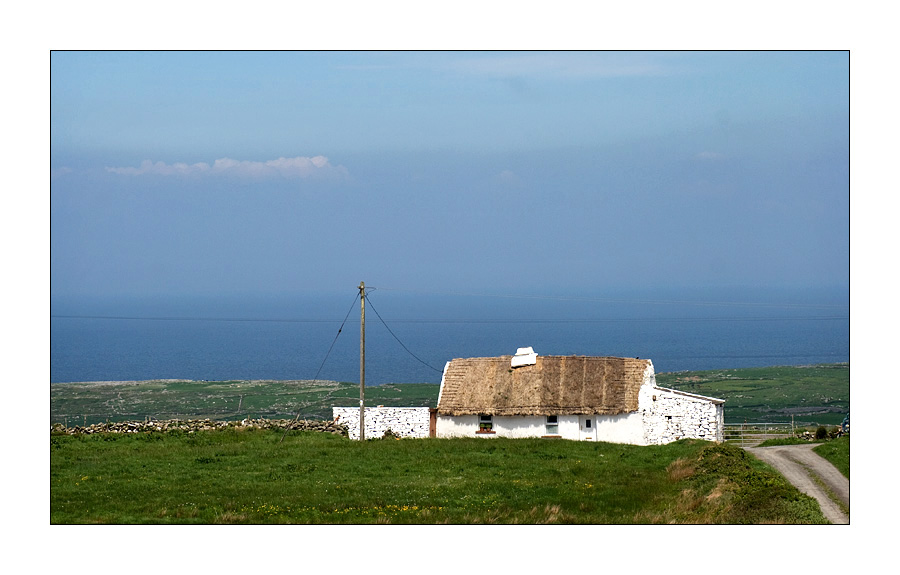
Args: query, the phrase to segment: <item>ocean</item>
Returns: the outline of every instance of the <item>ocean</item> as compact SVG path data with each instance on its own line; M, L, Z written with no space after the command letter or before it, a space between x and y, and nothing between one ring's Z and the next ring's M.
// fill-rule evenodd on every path
M584 295L525 296L412 293L373 288L366 296L366 384L439 382L444 364L452 358L511 355L520 347L532 347L540 355L598 355L651 358L657 372L849 362L850 348L849 292L838 290L682 290ZM343 294L284 296L132 298L51 298L50 383L160 379L224 380L275 379L320 379L359 382L360 312L356 289Z

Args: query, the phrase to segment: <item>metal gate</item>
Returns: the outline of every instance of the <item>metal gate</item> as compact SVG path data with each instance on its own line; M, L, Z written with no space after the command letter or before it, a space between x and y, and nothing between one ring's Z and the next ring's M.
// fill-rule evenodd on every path
M758 423L724 424L724 441L730 443L743 447L752 447L768 439L789 438L794 436L794 430L792 422L762 422Z

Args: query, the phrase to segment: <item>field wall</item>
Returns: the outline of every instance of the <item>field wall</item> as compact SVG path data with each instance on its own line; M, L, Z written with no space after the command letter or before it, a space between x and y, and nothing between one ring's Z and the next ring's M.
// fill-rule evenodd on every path
M400 437L424 438L429 437L430 423L430 407L366 407L365 412L365 439L382 438L389 428L393 435ZM333 407L333 416L336 423L347 427L350 439L359 440L359 419L360 411L358 407Z
M640 400L644 431L644 441L646 445L664 444L684 438L701 439L720 442L724 440L724 401L664 388L644 386L641 391Z

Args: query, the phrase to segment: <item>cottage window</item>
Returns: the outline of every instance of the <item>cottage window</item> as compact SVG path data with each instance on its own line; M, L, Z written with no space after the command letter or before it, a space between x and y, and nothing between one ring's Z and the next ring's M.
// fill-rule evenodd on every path
M479 415L479 432L483 433L487 433L492 432L493 423L492 422L492 415Z
M546 418L546 435L558 435L558 415L547 415Z

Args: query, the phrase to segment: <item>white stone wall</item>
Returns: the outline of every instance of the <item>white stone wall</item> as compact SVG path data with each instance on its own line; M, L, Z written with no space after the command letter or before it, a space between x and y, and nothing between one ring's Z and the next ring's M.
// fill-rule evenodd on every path
M389 428L395 436L421 438L429 437L430 423L430 411L428 407L365 407L365 439L382 438ZM333 416L337 423L348 426L348 434L350 439L359 440L359 407L333 407Z
M646 386L641 389L639 403L643 424L645 445L659 445L685 438L701 439L722 442L724 437L724 406L720 401L706 397L654 386Z

